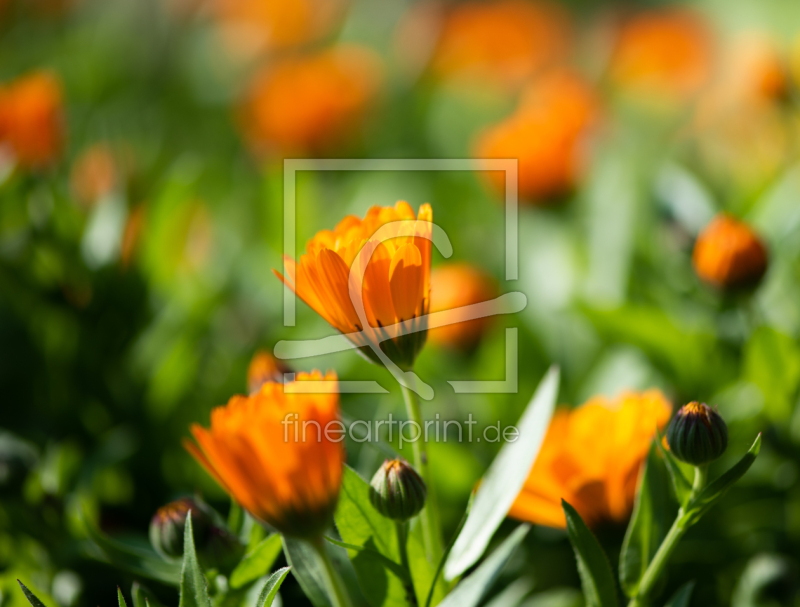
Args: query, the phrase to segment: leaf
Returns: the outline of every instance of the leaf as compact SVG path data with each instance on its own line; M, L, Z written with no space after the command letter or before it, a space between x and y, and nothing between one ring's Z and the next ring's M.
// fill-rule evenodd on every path
M468 576L459 583L453 591L444 598L438 607L476 607L497 578L500 572L511 556L514 551L527 534L530 528L527 524L521 525Z
M118 603L119 607L127 607L127 604L124 597L122 592L119 586L117 587L118 593Z
M689 607L692 593L695 585L695 581L689 581L681 586L670 599L664 607Z
M246 554L231 574L229 582L232 588L238 589L260 578L268 573L281 551L282 547L281 539L279 534L272 534L261 542L252 550Z
M409 568L418 605L427 607L426 600L430 598L430 604L437 605L451 589L440 574L445 560L440 560L438 567L434 567L428 558L423 535L421 522L418 517L410 521L407 542L407 554Z
M320 568L318 557L311 546L306 542L282 536L284 552L291 569L292 573L306 596L315 607L332 607L327 595L324 574Z
M30 604L34 607L46 607L19 579L17 581L21 587L23 592Z
M656 429L656 437L657 435L656 445L663 457L669 474L676 497L680 506L684 507L691 493L692 487L672 453L664 449L662 442L663 440L660 430Z
M184 548L183 563L181 575L179 607L211 607L211 601L208 593L206 580L199 566L194 543L191 512L187 513L184 535Z
M150 590L144 587L137 582L132 583L131 594L133 607L162 607L162 605L154 596Z
M555 405L558 392L559 372L558 367L551 367L541 382L518 423L519 440L504 444L480 484L467 520L445 563L445 579L452 580L480 559L495 532L506 516L529 474L545 436Z
M344 542L339 541L329 537L325 537L325 540L334 545L345 549L349 551L362 552L368 556L379 560L384 567L393 573L399 578L405 582L410 582L409 576L407 572L403 570L402 566L392 561L385 556L375 550L368 547L358 546Z
M369 484L365 481L351 468L345 467L338 506L334 516L337 529L345 543L358 547L358 549L348 548L348 555L355 571L364 596L372 607L390 606L405 607L407 603L406 595L411 588L396 572L396 568L386 567L387 560L400 566L400 555L395 523L382 515L373 507L369 497ZM384 558L375 558L379 554Z
M271 607L280 587L290 570L290 567L285 567L278 570L268 578L260 594L256 603L256 607Z
M674 515L669 507L669 493L667 475L658 454L654 440L642 470L641 478L633 511L621 549L619 572L620 583L627 596L632 597L637 594L640 582L650 562L666 534L670 523L670 514Z
M574 508L562 499L562 505L567 521L567 532L575 553L587 607L616 607L618 603L618 598L611 566L595 536L588 528L580 516Z
M703 489L697 496L690 500L685 509L685 514L678 523L683 527L693 524L711 508L712 508L727 490L744 475L756 459L761 447L761 434L759 433L750 449L734 466Z

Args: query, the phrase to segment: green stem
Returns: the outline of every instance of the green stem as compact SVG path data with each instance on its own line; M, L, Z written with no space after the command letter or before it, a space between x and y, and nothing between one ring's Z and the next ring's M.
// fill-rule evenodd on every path
M411 571L409 565L407 550L407 543L408 523L405 521L395 521L398 544L398 548L403 569L408 573L408 580L412 579ZM406 595L406 599L409 605L416 606L417 602L413 582L404 583Z
M679 524L684 514L683 506L681 507L672 525L642 577L637 595L630 600L627 607L642 607L647 604L649 594L661 576L669 559L680 540L688 529L688 525ZM695 475L691 493L687 501L691 501L703 488L707 479L707 466L696 466Z
M353 604L349 596L342 580L332 563L323 539L319 539L311 542L322 564L322 570L327 591L332 603L332 607L353 607Z
M412 442L413 458L413 464L427 486L427 497L425 505L419 515L422 528L424 545L429 562L436 564L442 555L442 544L440 526L437 507L435 489L431 480L425 438L424 422L422 417L418 399L416 393L409 388L401 384L401 386L409 420L415 422L420 429L420 438Z

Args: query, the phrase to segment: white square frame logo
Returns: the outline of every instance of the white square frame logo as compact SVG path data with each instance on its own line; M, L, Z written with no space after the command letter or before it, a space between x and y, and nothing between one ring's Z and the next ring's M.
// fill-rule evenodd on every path
M519 269L518 226L518 159L284 159L284 181L283 255L294 259L298 258L296 240L296 173L304 171L503 171L505 179L505 281L517 280ZM456 393L516 393L518 386L518 328L506 328L505 351L505 378L501 380L465 381L448 381ZM337 335L305 342L279 342L275 348L275 353L280 359L301 358L319 354L321 350L328 353L352 349L352 345L343 335ZM351 381L338 381L338 391L342 393L389 393L375 381ZM296 316L296 294L285 284L284 289L284 326L295 326ZM326 386L316 385L313 391L326 390ZM519 311L515 308L505 312ZM321 385L327 382L312 382Z

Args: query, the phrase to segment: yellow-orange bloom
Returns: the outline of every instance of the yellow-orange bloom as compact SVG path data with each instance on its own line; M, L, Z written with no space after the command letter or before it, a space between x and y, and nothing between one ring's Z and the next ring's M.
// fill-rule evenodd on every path
M377 96L381 75L380 63L376 55L366 48L349 45L332 48L315 54L289 58L275 64L271 64L256 76L250 87L240 111L240 126L244 136L256 151L269 154L313 153L324 151L353 137L353 130L359 127L366 111Z
M247 374L247 382L249 394L253 394L260 391L262 385L267 382L275 382L280 383L284 382L284 374L292 372L291 368L282 361L277 359L271 354L264 350L259 350L252 358L248 367Z
M626 392L612 400L601 396L593 398L579 408L572 410L558 410L552 419L538 457L526 482L509 513L514 518L552 527L565 527L566 523L561 504L561 498L571 504L589 525L604 521L624 521L632 509L640 468L648 452L657 426L662 429L670 419L671 405L660 391L652 389L641 393Z
M432 210L429 204L422 205L416 217L408 202L400 201L392 207L372 207L363 220L353 216L345 217L334 229L321 231L306 244L306 251L297 262L289 257L284 259L286 277L275 271L276 275L313 309L336 329L350 338L364 354L376 362L381 361L372 348L379 347L395 364L409 369L426 339L428 321L424 317L429 311ZM365 324L356 310L354 304L363 309ZM355 289L355 301L351 300L350 285Z
M721 213L705 228L696 241L693 253L693 265L699 277L708 283L721 287L733 288L750 286L759 282L767 268L767 249L756 234L747 225Z
M445 16L438 43L434 52L431 69L438 77L453 78L482 86L488 82L515 89L541 69L564 58L567 53L571 36L568 14L557 5L544 2L532 2L524 0L499 0L492 2L467 2L457 5Z
M226 406L214 409L211 414L211 427L207 429L195 424L190 429L197 443L187 440L184 445L194 457L237 502L255 517L287 535L304 538L317 538L331 522L340 489L344 456L342 443L332 441L326 429L338 428L339 408L339 392L313 392L312 382L323 380L336 382L336 375L331 371L324 376L318 371L310 373L298 373L296 381L288 384L269 382L263 384L259 392L250 396L233 396ZM308 387L311 393L294 392Z
M493 299L497 294L497 286L493 278L478 268L465 263L451 263L435 267L431 273L431 312L451 310L455 318L462 318L464 314L454 309ZM479 318L446 325L429 330L428 337L431 342L445 346L465 349L475 345L490 324L492 316Z
M520 197L527 202L541 203L570 191L579 177L583 162L583 145L599 113L599 103L591 87L578 74L559 70L545 75L528 88L516 112L480 135L475 148L477 158L518 158L518 184ZM486 174L498 191L503 191L506 176L498 171Z
M61 87L55 76L46 72L35 72L0 87L0 146L8 146L16 162L24 168L36 168L51 163L61 150L64 136Z
M611 76L616 83L635 92L657 100L667 99L680 100L695 93L708 81L712 71L712 37L708 27L700 15L684 9L666 9L646 12L631 18L621 28L612 54L610 68Z

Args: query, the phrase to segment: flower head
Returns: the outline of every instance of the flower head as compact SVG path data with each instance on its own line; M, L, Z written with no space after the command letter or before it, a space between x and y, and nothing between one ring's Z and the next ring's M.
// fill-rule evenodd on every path
M519 170L518 182L520 196L527 201L544 202L554 197L568 192L573 188L582 168L583 144L598 115L598 102L592 88L576 73L558 70L550 73L535 81L526 91L518 108L514 114L485 131L478 139L475 156L482 158L517 158ZM488 177L500 192L504 187L505 175L493 171Z
M363 219L348 215L332 230L318 232L306 245L306 253L297 261L285 257L286 277L276 271L276 275L313 309L336 329L347 336L371 359L380 362L373 348L378 348L396 364L409 369L424 344L427 332L426 315L429 310L432 211L429 204L422 205L416 217L408 202L400 201L392 207L372 207Z
M757 284L767 270L767 250L756 234L745 224L736 220L729 216L720 214L703 230L696 241L693 253L693 265L699 277L705 281L716 286L726 288L744 287Z
M427 488L422 478L407 462L401 459L385 460L370 482L370 500L374 507L385 517L399 521L406 521L420 512L424 506L427 494Z
M336 375L330 372L324 376L318 371L297 374L296 381L288 384L269 382L263 384L259 392L250 396L233 396L227 405L212 410L210 429L194 424L191 429L196 442L186 441L185 446L195 458L236 501L257 519L290 536L308 538L318 537L330 523L339 494L344 456L342 445L331 440L325 430L327 425L338 420L338 393L318 389L312 384L321 380L336 382Z
M277 359L271 354L264 350L259 350L252 358L248 367L247 378L248 390L250 394L256 393L260 390L262 385L267 382L273 382L282 383L284 380L284 373L292 373L292 369L282 361Z
M0 146L8 146L17 163L24 168L36 168L49 164L61 150L63 142L63 123L61 86L55 76L47 72L35 72L0 87Z
M722 418L716 411L705 404L694 401L683 406L675 415L669 425L666 436L671 452L680 460L696 466L707 464L722 455L727 448L728 438L727 426Z
M537 459L525 484L509 513L511 517L553 527L563 527L567 524L561 507L562 498L574 506L588 524L595 524L603 520L623 521L629 514L633 504L640 467L646 456L657 427L662 428L669 420L672 407L660 391L654 389L639 393L624 393L612 400L596 396L577 409L557 411L552 420Z

